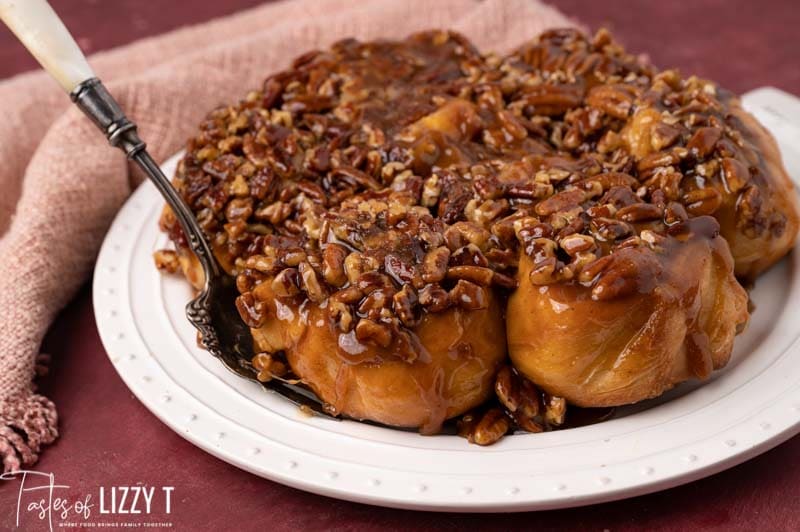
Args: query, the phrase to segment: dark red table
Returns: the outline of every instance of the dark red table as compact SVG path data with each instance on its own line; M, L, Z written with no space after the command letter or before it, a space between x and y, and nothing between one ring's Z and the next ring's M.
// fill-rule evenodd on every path
M148 518L137 516L103 519L96 504L92 512L94 521L168 522L183 530L330 529L347 530L387 528L450 529L473 527L496 529L684 530L689 529L750 530L800 530L800 438L795 438L760 457L710 478L660 493L592 507L526 514L477 516L399 511L343 502L294 490L256 477L228 465L195 448L157 420L129 392L106 357L96 332L88 284L57 320L45 342L45 351L53 355L52 373L41 381L41 389L59 405L61 439L45 452L35 470L54 473L57 482L71 487L61 492L74 501L91 493L95 504L99 487L148 485L173 487L171 514L165 515L161 500ZM631 50L647 51L659 66L675 66L716 80L738 92L769 84L800 95L800 9L795 0L742 0L642 1L552 0L560 9L594 28L608 25ZM258 0L172 0L168 2L125 0L50 0L87 51L97 51L254 5ZM36 66L8 33L0 29L0 79ZM0 529L14 527L19 483L0 484ZM38 522L26 516L22 524L28 529L46 529L46 521Z

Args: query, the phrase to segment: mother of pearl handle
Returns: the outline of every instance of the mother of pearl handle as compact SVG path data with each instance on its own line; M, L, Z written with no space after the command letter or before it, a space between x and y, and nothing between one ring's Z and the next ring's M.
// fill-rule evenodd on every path
M61 20L46 0L0 0L0 18L4 22L51 76L70 94L80 83L95 76L84 55Z

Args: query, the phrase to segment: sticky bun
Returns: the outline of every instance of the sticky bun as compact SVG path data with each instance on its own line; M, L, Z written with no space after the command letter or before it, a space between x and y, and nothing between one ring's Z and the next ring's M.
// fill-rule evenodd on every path
M444 31L423 32L402 41L339 41L330 50L307 53L237 104L218 108L203 121L178 166L174 182L204 228L224 269L238 280L238 312L253 332L258 353L251 363L262 380L290 375L314 391L334 414L435 433L447 419L460 416L459 433L484 445L517 428L535 432L564 424L567 403L581 407L622 405L650 398L689 378L704 378L727 363L735 335L746 326L748 297L736 277L749 282L788 252L798 235L798 205L773 139L730 94L709 81L657 69L625 51L603 29L592 38L570 29L550 30L504 57L480 53L461 35ZM160 221L177 249L156 256L162 269L179 269L198 287L203 275L169 209Z

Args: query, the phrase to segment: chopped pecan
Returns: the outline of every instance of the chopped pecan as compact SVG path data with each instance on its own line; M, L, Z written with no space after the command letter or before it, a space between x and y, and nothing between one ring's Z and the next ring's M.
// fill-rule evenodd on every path
M287 374L289 370L287 365L282 361L278 360L271 354L262 352L257 354L252 358L251 363L257 374L257 379L261 382L267 382L276 377L282 377Z
M316 302L321 302L325 299L326 294L321 285L314 269L307 261L303 261L298 266L298 270L300 277L300 283L310 300Z
M377 271L369 271L360 275L355 285L365 294L370 294L377 290L383 290L394 293L394 285L389 277Z
M558 240L559 246L568 254L573 257L580 253L592 251L596 246L594 238L588 235L578 234L572 234Z
M653 289L662 273L662 266L654 253L649 248L623 248L608 256L612 259L607 263L595 280L592 290L592 299L601 301L618 298L635 293L648 293Z
M532 182L534 183L523 183L512 185L506 188L505 195L510 198L535 199L541 199L550 197L554 191L553 185L547 183Z
M155 264L158 270L169 273L177 273L180 269L180 263L178 255L174 250L158 250L153 255Z
M394 294L393 299L393 307L396 315L405 326L412 327L418 323L419 319L416 310L417 305L419 301L418 297L414 289L409 285L404 285L401 290Z
M364 296L364 292L356 286L350 286L341 290L340 290L333 294L332 299L340 301L347 304L352 304L357 302L361 300Z
M722 176L728 188L732 193L736 193L746 186L749 182L751 177L750 172L745 164L736 159L730 157L726 157L721 160Z
M463 219L465 208L472 196L472 191L469 183L454 174L450 172L444 172L440 179L442 186L441 193L438 204L438 216L446 223L453 223L460 219Z
M669 151L663 151L649 154L640 160L637 165L638 170L642 172L659 167L668 167L676 164L681 160L680 153L674 149Z
M474 223L485 227L506 212L509 206L509 202L505 199L497 200L486 200L479 204L477 200L473 199L465 206L465 212L468 219Z
M579 275L578 280L582 283L591 283L609 266L613 259L611 255L606 255L584 266Z
M291 297L299 293L300 277L298 270L295 268L286 268L278 273L271 282L271 288L274 294L279 297Z
M355 185L370 190L377 190L381 188L381 185L371 176L360 170L351 166L344 165L336 168L330 172L335 176L341 178L350 184Z
M474 266L470 265L468 266L453 266L448 268L446 274L446 279L467 280L482 286L487 286L491 284L494 277L494 271L487 267Z
M748 186L740 193L737 205L737 226L743 228L748 236L756 236L762 233L765 229L765 223L763 219L762 210L763 201L761 197L760 188L753 186Z
M247 268L267 274L271 274L277 271L281 266L280 261L274 256L264 254L266 255L253 255L247 258L245 264Z
M600 85L595 87L590 90L586 100L588 104L599 109L609 115L619 119L627 119L632 108L635 95L635 89L629 85L616 84L612 85Z
M626 222L642 222L660 219L662 217L663 213L662 209L656 205L648 203L638 203L621 208L617 211L616 216L617 218Z
M677 142L681 135L681 130L676 126L667 124L663 122L659 122L652 128L650 139L651 146L654 151L658 152L670 147Z
M495 382L495 391L499 400L511 414L518 413L531 418L539 414L539 402L537 397L538 391L530 381L520 376L514 369L509 366L504 366L498 373Z
M322 273L326 282L332 286L337 287L341 287L348 281L348 277L345 271L344 263L348 253L345 247L331 242L324 247L322 255Z
M358 321L355 330L357 339L362 342L368 342L383 348L388 348L392 341L392 330L386 325L369 319L363 318Z
M682 201L685 206L687 211L693 216L710 215L717 211L722 204L723 198L722 194L714 188L709 187L705 188L697 189L688 192L683 196Z
M278 225L285 220L291 215L292 211L291 205L288 204L281 201L278 201L256 210L254 214L255 218L264 221L268 221L274 225Z
M371 292L363 298L358 308L359 315L360 314L376 320L380 318L382 310L391 307L394 293L390 290L378 289Z
M544 392L543 396L543 400L545 411L544 418L548 425L555 427L562 425L565 419L567 404L565 399L561 397L552 396Z
M621 239L628 236L633 233L633 228L626 222L609 218L602 217L598 217L591 220L590 225L592 232L596 239L603 241L613 241Z
M348 333L351 331L354 324L354 318L350 306L342 301L331 297L328 304L328 311L331 317L337 324L340 330L344 333Z
M349 282L352 284L356 284L363 273L374 271L378 269L379 263L372 257L366 256L359 252L352 252L344 259L344 269Z
M560 192L540 202L536 206L536 213L541 216L547 216L556 213L565 211L580 204L586 197L585 191L577 188Z
M458 432L460 436L465 438L471 443L484 446L495 443L511 430L512 426L510 421L502 410L498 408L493 408L481 414L468 414L462 417L458 422Z
M440 195L442 191L442 185L438 175L435 174L425 180L422 192L421 205L428 207L433 207L438 203Z
M534 285L545 285L554 283L558 280L557 273L558 275L559 263L555 257L548 257L534 263L534 265L529 274L530 282Z
M663 252L665 249L667 239L666 237L655 232L650 230L645 230L640 233L640 237L642 241L646 243L649 247L655 251L659 252Z
M487 308L488 302L485 288L469 281L459 280L454 288L450 292L449 296L451 301L455 304L466 310L477 310Z
M580 87L572 86L543 84L541 85L534 85L527 89L521 97L519 101L531 109L531 114L554 116L560 115L577 106L581 103L582 96Z
M688 220L688 213L682 204L677 202L672 201L666 206L664 219L666 224L670 225Z
M479 249L484 250L488 241L492 234L482 227L470 222L457 222L445 230L444 238L448 248L452 251L470 243L476 245Z
M616 186L627 187L632 187L638 183L637 179L629 174L621 172L605 172L589 177L585 180L599 183L604 191Z
M703 159L713 152L716 144L722 135L722 129L715 127L699 127L694 133L686 145L687 149L699 159Z
M437 284L427 284L419 293L419 303L431 312L440 312L449 308L452 304L449 293Z
M486 257L477 246L473 244L469 244L454 251L450 257L449 262L450 266L464 266L471 265L484 267L488 267L489 263Z
M421 271L422 279L428 283L435 283L444 279L447 272L447 268L450 257L450 250L446 247L442 246L429 251L424 258Z
M261 327L265 321L267 316L267 312L266 305L261 301L255 298L251 291L237 297L235 303L240 316L248 327L255 328Z
M282 258L282 262L286 265L290 267L296 267L302 262L307 260L311 260L307 255L305 251L298 248L286 250Z
M415 281L419 275L415 266L406 262L398 256L393 254L387 254L384 261L384 267L387 273L399 284L411 283Z

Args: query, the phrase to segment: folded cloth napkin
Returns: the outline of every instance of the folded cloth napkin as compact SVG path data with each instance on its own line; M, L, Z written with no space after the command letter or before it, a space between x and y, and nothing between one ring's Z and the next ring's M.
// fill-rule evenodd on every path
M57 438L57 415L53 402L36 393L32 380L43 359L37 354L43 336L54 317L89 276L104 234L115 214L141 178L70 103L65 94L42 72L27 73L0 83L0 191L0 329L6 332L0 336L0 454L6 472L34 463L42 446ZM535 0L437 0L388 1L300 0L268 4L222 19L176 31L93 56L90 61L130 117L137 123L155 158L160 161L177 151L208 109L239 98L269 74L287 66L295 55L353 36L360 39L401 38L417 30L446 27L462 32L482 50L504 52L550 27L572 25L561 13Z

